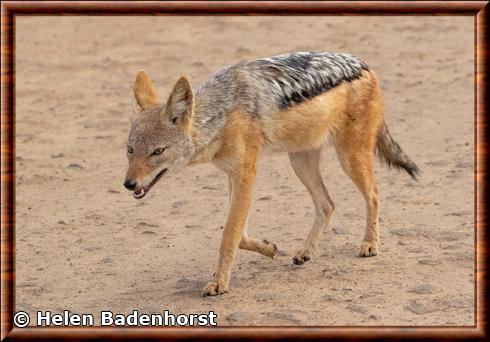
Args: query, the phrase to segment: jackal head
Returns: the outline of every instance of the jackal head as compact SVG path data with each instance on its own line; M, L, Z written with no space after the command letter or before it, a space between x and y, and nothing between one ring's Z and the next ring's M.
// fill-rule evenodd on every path
M174 86L165 105L159 103L157 94L148 75L143 71L139 71L136 77L133 89L134 93L134 114L131 120L131 126L127 143L127 154L129 165L124 185L129 190L134 191L133 196L138 199L143 198L154 184L163 176L177 171L187 165L195 150L191 135L192 119L194 108L194 96L187 78L181 77Z

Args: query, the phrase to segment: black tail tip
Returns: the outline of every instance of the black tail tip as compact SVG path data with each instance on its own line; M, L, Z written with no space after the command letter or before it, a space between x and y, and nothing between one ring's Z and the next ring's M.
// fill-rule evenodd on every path
M400 167L404 169L410 176L413 180L418 181L418 177L420 176L421 172L417 165L413 163L409 164L411 165L400 165Z

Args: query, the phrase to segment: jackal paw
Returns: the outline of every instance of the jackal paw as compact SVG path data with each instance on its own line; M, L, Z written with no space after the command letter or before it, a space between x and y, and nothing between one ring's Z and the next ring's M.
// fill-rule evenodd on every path
M262 240L263 244L265 244L265 247L261 248L259 252L265 256L269 257L273 259L276 254L278 250L277 246L273 243L265 239Z
M376 256L378 253L378 243L376 242L370 242L364 241L361 245L359 255L361 257L365 257Z
M228 286L225 286L225 285L218 282L211 282L207 284L203 290L203 294L202 292L203 297L220 295L224 293L228 292Z
M307 250L302 250L297 252L293 257L293 263L296 265L301 265L308 261L312 258L312 253L309 251L311 250L305 249Z

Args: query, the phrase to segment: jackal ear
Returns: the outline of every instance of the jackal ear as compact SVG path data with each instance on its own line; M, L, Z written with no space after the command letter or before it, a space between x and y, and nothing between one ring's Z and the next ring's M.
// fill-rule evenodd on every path
M189 127L194 109L194 95L188 79L183 75L175 84L171 92L165 107L164 118L171 121L172 123L180 126L185 129Z
M136 105L139 106L140 110L147 109L154 106L158 105L158 97L155 89L149 76L144 70L140 70L136 75L135 82L133 87L134 97L136 101Z
M132 109L130 114L129 117L129 118L131 122L132 123L141 117L140 116L142 109L135 97L133 89L131 89L133 88L129 89L129 96L131 108Z

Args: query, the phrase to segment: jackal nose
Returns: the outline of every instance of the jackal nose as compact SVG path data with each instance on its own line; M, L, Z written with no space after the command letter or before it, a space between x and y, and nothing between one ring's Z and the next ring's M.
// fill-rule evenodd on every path
M127 179L124 183L124 187L129 190L134 190L136 186L136 182L132 181L134 180Z

